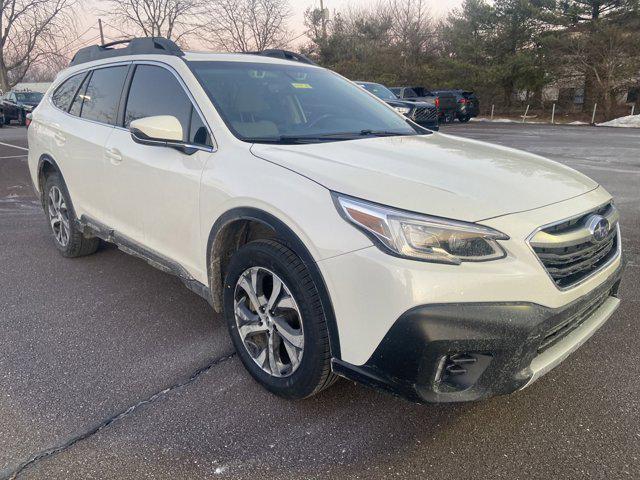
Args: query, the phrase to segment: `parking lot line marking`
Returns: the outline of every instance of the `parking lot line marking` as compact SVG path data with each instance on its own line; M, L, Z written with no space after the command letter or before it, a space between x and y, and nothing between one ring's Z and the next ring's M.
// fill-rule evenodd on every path
M19 158L28 156L26 154L22 154L22 155L2 156L0 156L0 159Z
M28 151L28 148L23 147L15 145L2 142L0 142L0 145L16 148L21 150Z

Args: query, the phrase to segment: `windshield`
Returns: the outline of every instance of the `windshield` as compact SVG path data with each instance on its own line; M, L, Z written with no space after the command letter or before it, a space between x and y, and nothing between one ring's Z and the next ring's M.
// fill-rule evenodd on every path
M42 93L36 92L21 92L15 94L16 96L17 101L24 102L38 102L42 99L43 95Z
M311 143L344 140L374 136L411 135L422 134L427 132L410 124L388 107L372 98L361 89L328 70L313 67L294 65L240 62L207 62L195 61L188 64L227 125L238 138L244 141L259 143Z
M380 84L366 83L360 83L360 85L368 91L373 94L377 97L383 100L397 100L398 98L394 93L384 86Z

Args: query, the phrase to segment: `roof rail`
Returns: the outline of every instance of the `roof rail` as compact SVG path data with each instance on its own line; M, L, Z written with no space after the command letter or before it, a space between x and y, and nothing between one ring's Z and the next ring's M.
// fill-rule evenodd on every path
M268 49L263 51L255 52L246 52L251 54L283 59L313 65L318 65L307 57L299 53L281 49Z
M75 54L69 65L72 66L96 60L121 56L147 54L160 54L178 56L184 56L184 52L179 48L177 44L168 39L160 37L144 37L140 38L134 38L116 41L107 44L90 46L81 49ZM111 48L122 44L128 44L123 48Z

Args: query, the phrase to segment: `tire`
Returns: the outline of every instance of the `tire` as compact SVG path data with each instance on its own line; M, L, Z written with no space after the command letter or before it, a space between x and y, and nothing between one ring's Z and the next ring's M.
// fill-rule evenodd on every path
M330 364L331 356L327 325L317 287L304 263L294 252L279 242L272 240L258 240L246 244L234 254L227 270L224 287L224 314L231 338L238 354L245 367L255 380L272 393L287 399L301 399L311 396L332 385L338 377L332 373ZM271 312L258 313L245 286L256 292L255 300L260 305L269 307L268 301L273 298ZM278 292L274 297L274 285L283 282ZM295 347L294 343L300 345L302 349Z
M100 241L97 237L88 238L79 230L76 216L66 186L59 173L51 173L46 177L44 189L43 204L45 213L51 229L56 247L64 257L74 258L93 254L98 249Z
M457 119L459 119L460 123L465 123L469 122L470 118L470 116L468 115L463 115L465 116L461 116Z

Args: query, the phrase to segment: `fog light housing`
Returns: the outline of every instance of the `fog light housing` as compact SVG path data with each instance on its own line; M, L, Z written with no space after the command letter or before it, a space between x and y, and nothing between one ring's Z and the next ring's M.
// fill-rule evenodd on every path
M441 391L449 391L453 390L460 391L465 390L475 385L482 374L490 364L492 357L490 354L470 352L460 352L446 355L441 359L436 376L436 383Z

